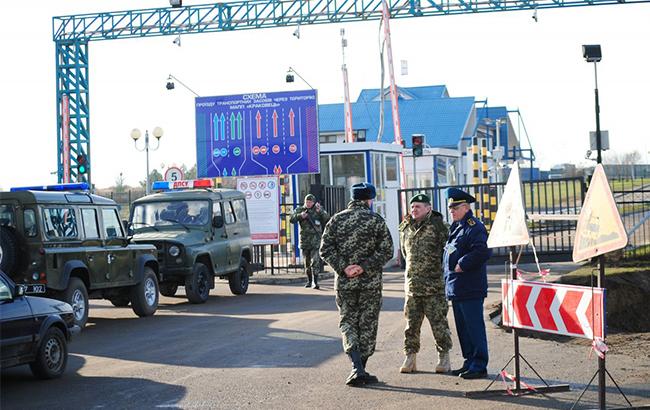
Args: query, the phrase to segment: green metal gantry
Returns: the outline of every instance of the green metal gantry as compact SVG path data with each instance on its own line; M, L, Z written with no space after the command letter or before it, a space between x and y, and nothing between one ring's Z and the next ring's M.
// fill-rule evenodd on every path
M189 6L174 8L161 8L95 13L53 17L53 38L56 50L57 144L58 180L62 183L64 175L64 150L63 125L61 104L64 94L69 97L69 136L70 178L72 182L90 181L92 170L90 152L89 67L88 43L93 41L254 29L312 24L320 24L377 20L381 19L382 9L382 0L252 0ZM620 4L645 3L650 0L538 0L501 1L497 0L468 1L464 0L445 1L419 0L387 0L391 18L402 18L541 9ZM77 175L77 158L80 154L86 157L89 169L86 175Z

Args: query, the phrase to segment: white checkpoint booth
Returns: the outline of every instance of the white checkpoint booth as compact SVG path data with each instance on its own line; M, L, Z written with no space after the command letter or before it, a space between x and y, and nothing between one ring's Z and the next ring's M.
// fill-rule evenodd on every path
M399 238L398 227L399 223L397 191L400 187L400 174L399 163L402 150L402 145L373 142L356 142L352 143L329 143L320 145L320 164L321 168L320 179L323 185L336 185L346 187L346 199L350 200L350 187L354 184L362 182L370 182L376 187L377 196L373 202L373 209L385 218L394 242L394 250L393 259L397 258L399 245Z

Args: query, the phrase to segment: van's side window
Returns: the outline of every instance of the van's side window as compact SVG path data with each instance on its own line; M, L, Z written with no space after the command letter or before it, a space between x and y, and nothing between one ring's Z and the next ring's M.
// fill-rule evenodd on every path
M56 208L47 208L43 209L44 230L49 238L76 238L78 235L77 223L75 213L73 208L64 207Z
M99 232L97 220L97 213L95 209L86 208L82 208L82 216L84 231L85 238L90 239L99 238Z
M235 222L235 215L234 213L230 202L224 202L223 205L224 205L225 219L225 223L227 224L231 224Z
M243 199L239 199L232 202L235 213L236 216L238 221L246 221L247 219L247 214L246 209L245 202Z
M123 237L122 227L119 218L115 209L102 209L102 216L104 228L104 234L106 238L110 238Z
M23 214L24 224L24 231L26 236L31 237L35 237L37 233L36 214L33 209L25 209Z

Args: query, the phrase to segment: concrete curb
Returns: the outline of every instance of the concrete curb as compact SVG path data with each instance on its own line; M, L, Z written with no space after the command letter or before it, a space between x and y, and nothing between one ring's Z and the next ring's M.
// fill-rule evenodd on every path
M302 284L306 283L306 275L302 274L278 274L274 275L266 274L255 274L250 277L250 283L253 284L278 285L295 284L299 283ZM325 280L334 278L334 273L326 271L326 272L319 274L319 280Z

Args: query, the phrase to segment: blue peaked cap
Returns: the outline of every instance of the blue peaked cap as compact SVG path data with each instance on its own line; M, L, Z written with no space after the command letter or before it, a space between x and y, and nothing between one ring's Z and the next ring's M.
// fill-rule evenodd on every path
M448 206L451 207L464 203L471 203L476 202L476 199L471 195L466 192L461 190L457 188L447 188Z

